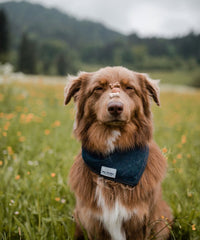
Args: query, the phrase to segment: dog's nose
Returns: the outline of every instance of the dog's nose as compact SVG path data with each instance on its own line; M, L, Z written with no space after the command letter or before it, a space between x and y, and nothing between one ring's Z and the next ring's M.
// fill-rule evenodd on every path
M120 102L110 102L107 107L108 111L111 115L116 116L120 115L123 111L123 104Z

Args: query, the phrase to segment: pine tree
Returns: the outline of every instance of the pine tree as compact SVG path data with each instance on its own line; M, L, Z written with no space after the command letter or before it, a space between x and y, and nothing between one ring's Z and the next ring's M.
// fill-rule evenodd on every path
M19 48L18 65L18 70L24 72L24 73L35 74L36 72L36 65L37 61L36 56L36 43L28 38L27 34L24 33L22 36L21 42Z
M9 48L9 29L8 22L6 14L4 10L0 10L0 61L4 63L5 62L7 61Z

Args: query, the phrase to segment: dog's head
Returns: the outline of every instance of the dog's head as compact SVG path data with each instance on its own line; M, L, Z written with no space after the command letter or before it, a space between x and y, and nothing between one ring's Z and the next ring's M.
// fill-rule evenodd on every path
M76 77L69 76L69 81L65 89L65 104L68 104L71 98L73 97L76 105L76 121L74 130L76 135L82 142L82 144L88 148L98 151L108 152L114 150L115 147L122 148L126 148L133 147L135 144L140 145L146 145L152 136L152 128L150 106L150 97L155 101L157 105L160 105L159 98L159 94L158 81L152 80L146 75L131 71L122 67L107 67L92 73L82 72Z

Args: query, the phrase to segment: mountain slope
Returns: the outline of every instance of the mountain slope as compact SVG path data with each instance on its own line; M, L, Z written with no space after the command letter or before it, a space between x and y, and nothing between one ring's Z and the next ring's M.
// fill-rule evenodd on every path
M0 3L0 9L4 9L8 16L10 23L12 39L15 43L19 41L19 39L23 32L27 32L31 34L32 38L43 41L48 40L59 40L67 43L71 46L81 47L84 45L89 45L93 44L98 45L105 44L113 41L119 38L123 38L123 35L114 31L110 30L101 24L88 21L80 21L75 18L61 12L56 9L52 8L53 9L46 8L38 4L33 4L26 2L17 2L11 1L11 2Z

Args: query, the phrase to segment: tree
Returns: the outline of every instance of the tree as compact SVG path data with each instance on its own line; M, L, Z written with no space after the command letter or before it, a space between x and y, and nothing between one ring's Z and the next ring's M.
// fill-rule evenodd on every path
M77 69L75 57L73 54L73 51L68 51L68 53L60 53L57 58L56 64L57 68L57 74L60 75L64 76L65 75L68 73L72 73L72 74L77 72L78 69Z
M36 66L37 62L36 55L36 43L28 38L27 34L24 33L22 36L21 42L19 48L18 65L18 70L23 72L26 73L35 74L36 72Z
M63 54L60 54L57 60L57 70L58 74L63 76L66 75L67 69L67 63L65 58Z
M5 10L0 10L0 61L5 62L7 61L9 48L9 29L7 17L5 12L3 11Z

